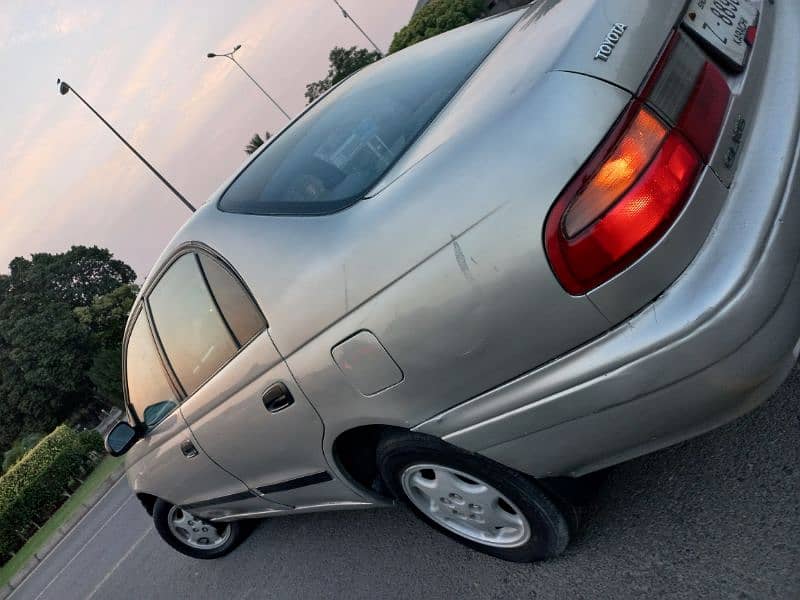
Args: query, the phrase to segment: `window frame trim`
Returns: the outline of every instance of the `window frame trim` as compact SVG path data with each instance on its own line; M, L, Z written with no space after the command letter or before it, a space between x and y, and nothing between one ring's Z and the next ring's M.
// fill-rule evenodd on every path
M225 329L229 337L236 349L234 355L238 354L243 346L239 341L222 309L210 284L207 275L200 259L199 253L194 252L194 259L202 280L208 292L214 307L219 315Z
M180 244L167 259L157 269L150 280L144 286L131 313L123 339L122 362L123 394L126 411L136 427L147 433L152 431L185 402L204 387L214 377L234 360L259 337L269 331L269 321L254 295L237 271L227 259L207 245L198 241L191 241ZM190 394L183 387L166 353L153 317L149 300L151 294L166 273L178 259L187 254L194 254L197 268L225 327L236 347L235 353L216 369ZM128 386L127 367L128 347L132 330L143 310L145 314L149 332L157 350L160 366L176 396L178 405L156 424L149 427L139 418L130 401ZM227 321L210 286L199 258L201 253L215 261L232 276L245 292L246 296L253 304L263 319L264 327L246 341L240 344Z
M218 258L207 252L197 252L195 253L200 271L216 307L223 319L225 325L235 345L237 345L237 354L246 347L249 343L268 329L269 325L268 321L249 288L245 285L243 280L227 261L220 257ZM207 274L200 256L200 254L204 254L210 259L218 263L240 286L244 291L246 296L255 307L264 323L264 327L246 340L240 341L238 337L225 316L208 278Z
M131 318L123 339L122 374L122 383L124 402L128 417L133 423L136 429L147 433L155 429L182 404L182 391L176 387L170 371L165 364L159 341L154 334L148 309L145 303L139 302L131 314ZM128 347L133 330L143 312L150 338L156 348L159 366L175 396L177 405L159 421L153 425L149 426L142 420L131 403L128 386L127 365Z

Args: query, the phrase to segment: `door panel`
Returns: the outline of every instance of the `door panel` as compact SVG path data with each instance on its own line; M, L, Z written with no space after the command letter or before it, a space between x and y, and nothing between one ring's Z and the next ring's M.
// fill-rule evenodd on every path
M193 245L178 251L158 278L147 299L154 331L172 375L184 398L179 411L193 433L192 443L213 462L235 479L240 480L255 494L268 497L260 488L276 489L275 485L300 478L303 485L315 485L312 476L329 476L321 445L323 432L322 422L298 387L266 330L267 323L245 286L225 261L210 250Z
M321 449L323 430L322 422L295 382L267 334L261 334L226 366L184 403L180 409L201 447L222 467L243 480L252 490L329 471ZM276 394L263 395L277 384L282 384L291 397L291 402L281 401ZM279 405L274 412L267 408L277 401Z
M196 505L191 509L201 516L213 517L236 513L267 510L281 507L253 494L244 484L214 463L200 448L179 412L175 411L158 424L148 435L134 446L126 457L129 481L134 492L151 494L181 506ZM192 459L185 456L181 447L187 440L192 442L199 451Z

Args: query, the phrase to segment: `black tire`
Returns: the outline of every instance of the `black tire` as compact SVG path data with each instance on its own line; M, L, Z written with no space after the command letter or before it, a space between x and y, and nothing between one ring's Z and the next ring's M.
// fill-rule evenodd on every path
M165 542L180 553L193 558L207 560L219 558L232 552L249 534L250 528L239 522L226 523L230 526L230 535L224 544L212 549L195 548L186 544L173 533L168 524L168 517L173 505L161 499L157 499L154 505L152 514L156 530Z
M422 520L437 530L471 548L502 559L515 562L530 562L544 560L558 556L566 549L570 538L570 529L568 520L555 502L530 478L512 469L479 455L459 449L431 436L408 432L391 432L384 435L378 445L376 458L379 471L388 488ZM419 463L431 463L457 470L489 484L513 502L527 520L531 531L531 536L523 545L512 547L495 547L466 538L440 525L418 509L406 495L401 482L402 474L408 466Z

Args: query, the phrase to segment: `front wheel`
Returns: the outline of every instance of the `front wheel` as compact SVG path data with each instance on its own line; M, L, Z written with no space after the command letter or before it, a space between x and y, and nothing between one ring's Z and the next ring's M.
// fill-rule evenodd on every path
M197 559L213 559L221 557L229 553L245 539L247 532L241 523L237 522L225 523L213 523L202 519L178 506L173 505L159 498L155 503L153 509L153 517L156 530L165 541L178 552Z
M395 496L404 501L423 521L465 545L496 557L516 562L530 562L554 557L564 552L569 540L568 522L561 510L535 482L520 473L479 455L460 450L430 436L406 432L387 434L379 444L377 454L378 467L382 477Z

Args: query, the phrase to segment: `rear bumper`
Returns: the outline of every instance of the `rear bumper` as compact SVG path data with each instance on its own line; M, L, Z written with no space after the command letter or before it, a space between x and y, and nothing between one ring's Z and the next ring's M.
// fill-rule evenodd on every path
M749 411L770 396L795 364L800 348L800 149L798 142L800 117L800 42L795 33L800 25L800 6L786 2L775 5L774 28L760 101L752 116L748 136L740 150L738 170L715 226L692 263L664 294L636 315L598 339L549 364L433 418L415 428L537 476L580 475L691 438Z

